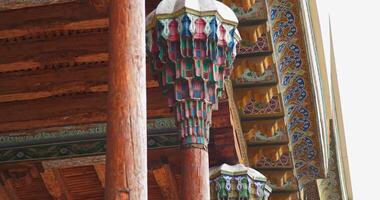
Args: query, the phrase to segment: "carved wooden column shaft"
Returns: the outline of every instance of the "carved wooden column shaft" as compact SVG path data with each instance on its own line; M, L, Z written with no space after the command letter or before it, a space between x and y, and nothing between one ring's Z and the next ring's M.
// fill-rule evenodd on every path
M192 148L182 148L182 192L181 199L186 200L192 200L196 199L203 200L210 200L209 173L209 162L208 151L204 149L191 147Z
M147 200L147 141L146 114L147 110L146 103L146 80L145 57L145 2L140 0L110 0L110 58L108 112L107 135L106 174L105 196L106 200L117 200L121 199L136 200Z

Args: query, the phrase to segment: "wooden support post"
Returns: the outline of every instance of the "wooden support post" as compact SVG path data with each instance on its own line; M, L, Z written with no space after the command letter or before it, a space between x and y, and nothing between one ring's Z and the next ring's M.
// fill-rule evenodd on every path
M183 180L182 187L182 200L210 200L209 173L209 162L208 153L205 149L193 147L183 147L182 152L183 163L182 164L182 176Z
M107 141L105 200L147 200L147 119L146 83L145 54L145 2L140 0L110 0L110 56L108 108Z

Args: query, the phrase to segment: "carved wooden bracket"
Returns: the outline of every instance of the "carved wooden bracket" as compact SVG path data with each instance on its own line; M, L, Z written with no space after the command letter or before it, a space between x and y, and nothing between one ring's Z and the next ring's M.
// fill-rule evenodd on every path
M71 195L66 186L61 173L58 169L52 169L48 170L45 170L42 174L41 172L41 176L45 185L51 196L52 196L56 199L61 200L70 200L74 199L71 196Z
M153 175L157 183L160 188L161 193L164 199L169 200L179 200L178 189L174 174L173 173L171 169L169 164L162 164L159 168L153 169Z
M105 165L103 164L97 164L93 166L95 167L94 168L97 174L99 180L103 188L105 188Z

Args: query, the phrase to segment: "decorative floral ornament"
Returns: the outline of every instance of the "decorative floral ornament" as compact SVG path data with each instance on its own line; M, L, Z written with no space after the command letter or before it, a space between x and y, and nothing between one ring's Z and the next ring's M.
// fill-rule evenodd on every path
M159 82L168 98L168 104L175 109L177 125L182 135L182 144L186 145L193 144L200 144L207 147L211 122L212 110L218 109L218 98L222 95L224 79L229 77L236 54L237 45L241 39L237 30L238 20L232 10L222 3L215 0L163 0L153 12L147 16L147 49L153 61L152 66L155 77Z

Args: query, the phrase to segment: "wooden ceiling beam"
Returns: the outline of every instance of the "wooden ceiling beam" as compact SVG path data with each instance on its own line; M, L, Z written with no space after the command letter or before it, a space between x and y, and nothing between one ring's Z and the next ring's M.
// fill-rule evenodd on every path
M179 200L179 193L177 185L175 178L175 176L172 171L169 163L165 162L152 170L153 174L154 177L160 189L163 199L170 200Z
M56 69L50 69L31 71L8 73L2 77L0 73L0 103L5 102L31 100L67 94L87 93L106 92L108 91L108 77L107 79L108 71L108 65L107 61L94 61L88 60L89 63L73 67L64 67ZM147 80L147 88L158 87L158 82L153 80ZM109 54L105 54L104 57L107 58Z
M44 183L47 189L51 196L58 200L73 200L72 196L67 188L67 187L63 178L62 172L58 169L48 169L50 170L45 170L41 175Z
M11 10L25 8L42 6L46 6L56 4L71 2L76 1L77 0L30 0L26 1L14 0L8 0L4 2L3 1L0 5L0 11Z
M61 169L68 168L85 166L96 165L104 164L105 162L105 155L100 155L102 156L90 156L86 157L72 158L56 160L52 160L42 161L42 165L45 170L57 169Z
M107 115L107 92L102 93L98 93L70 95L66 96L46 98L28 101L19 101L3 103L0 103L0 113L3 115L8 117L0 117L0 132L11 132L16 130L33 129L38 128L60 126L73 124L79 124L101 122L106 121ZM160 88L153 88L147 90L148 96L153 96L156 98L148 98L148 114L149 118L159 118L173 116L167 105L167 101L165 96L163 96Z
M51 32L59 30L78 30L98 28L108 26L108 19L106 10L103 7L101 3L95 4L90 2L84 1L64 0L55 0L55 1L69 2L71 3L59 4L55 4L47 6L35 7L31 8L7 11L2 11L0 21L0 39L9 38L15 38L25 36L35 36L42 33ZM54 0L41 0L35 1L31 0L27 1L11 0L9 2L16 1L22 4L30 4L39 2L41 3L54 2ZM0 13L2 7L5 3L0 4Z
M55 30L58 34L58 31L80 31L92 29L107 28L108 26L108 18L102 18L98 19L92 19L65 23L63 24L55 23L51 25L42 25L29 27L15 28L10 29L0 30L0 39L4 39L9 38L10 41L14 41L19 37L26 37L21 40L27 40L28 38L32 39L32 37L53 37Z
M54 96L58 96L63 94L78 93L103 92L107 92L107 71L108 73L105 62L88 67L87 66L81 67L82 66L77 67L63 68L59 70L54 69L50 70L45 70L41 72L17 74L12 76L11 74L0 78L0 83L1 87L0 92L0 103L5 102L25 100L30 100Z
M16 102L0 103L0 108L2 115L8 117L0 117L0 132L37 128L44 127L58 126L70 124L74 124L98 122L104 121L106 118L106 93L97 93L95 94L87 95L65 96L57 98L47 98L39 100Z
M74 55L70 57L69 56L65 57L60 57L59 59L59 54L50 54L51 58L58 57L56 60L50 59L50 63L47 59L43 62L30 60L13 62L10 63L0 64L0 73L12 73L21 74L26 71L35 71L47 69L55 69L61 67L68 67L78 65L85 65L89 63L100 62L108 62L108 53L98 53L78 55Z
M86 33L70 36L63 36L54 40L33 41L31 42L0 45L0 55L2 55L2 59L0 61L0 68L10 68L9 66L29 65L34 66L37 68L46 65L65 63L68 61L74 62L78 57L103 53L108 53L108 35L107 30L97 30L96 32Z

